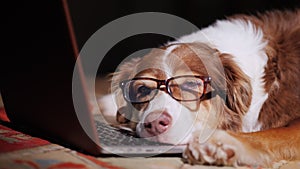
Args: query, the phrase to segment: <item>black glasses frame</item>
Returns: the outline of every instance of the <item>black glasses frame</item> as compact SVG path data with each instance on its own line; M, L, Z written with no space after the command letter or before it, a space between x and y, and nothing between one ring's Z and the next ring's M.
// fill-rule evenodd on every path
M122 81L119 85L122 90L124 99L129 102L133 103L134 104L145 103L149 102L154 99L159 90L165 91L167 93L174 99L178 101L187 101L185 102L191 101L195 101L200 100L200 102L204 97L206 93L207 85L208 83L209 85L211 81L211 77L209 76L202 76L188 75L184 75L182 76L178 76L174 77L164 80L160 80L152 78L144 77L138 77L131 79ZM179 78L183 78L184 77L193 77L198 78L202 80L204 84L203 88L203 92L201 96L198 98L197 99L183 100L175 98L172 93L169 86L169 82L175 79ZM128 97L127 99L126 94L124 94L126 84L132 81L133 80L151 80L156 82L157 84L156 90L157 89L158 89L152 98L149 100L141 102L132 102ZM163 86L165 87L160 87Z

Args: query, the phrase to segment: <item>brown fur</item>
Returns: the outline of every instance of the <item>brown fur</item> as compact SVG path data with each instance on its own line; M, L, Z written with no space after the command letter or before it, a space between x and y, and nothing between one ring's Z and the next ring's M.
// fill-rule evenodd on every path
M268 56L268 61L267 66L265 69L265 75L264 79L266 92L269 93L269 98L265 103L262 108L259 119L262 123L264 129L279 127L286 125L291 121L299 117L300 117L300 103L299 105L300 89L299 87L300 83L300 68L299 70L300 61L300 10L298 9L294 11L277 11L267 12L263 14L258 14L257 18L253 16L239 15L232 17L251 21L256 24L257 27L261 28L264 33L264 38L268 41L268 45L266 48L266 52ZM272 116L272 121L268 120Z

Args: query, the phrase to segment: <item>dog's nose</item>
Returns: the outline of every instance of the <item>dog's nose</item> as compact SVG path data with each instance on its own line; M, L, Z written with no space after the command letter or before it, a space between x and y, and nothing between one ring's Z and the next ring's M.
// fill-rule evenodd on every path
M148 133L154 136L158 135L166 131L171 124L172 119L168 112L153 112L146 116L144 124L144 127Z

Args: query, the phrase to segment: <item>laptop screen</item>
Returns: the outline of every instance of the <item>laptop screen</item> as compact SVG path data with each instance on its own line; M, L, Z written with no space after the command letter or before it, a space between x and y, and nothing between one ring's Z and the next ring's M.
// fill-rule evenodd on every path
M11 121L16 124L27 127L44 137L61 141L61 140L78 148L89 150L93 154L97 154L96 145L89 139L79 123L74 109L72 97L72 80L75 62L75 56L71 41L70 34L63 5L64 1L55 0L51 1L25 2L20 2L16 4L11 3L10 7L11 11L7 13L10 19L5 21L9 34L5 37L6 46L2 54L4 59L1 59L1 93L6 111ZM79 91L82 95L82 102L86 101L84 95L83 91ZM88 109L84 108L82 113L86 113L88 122Z

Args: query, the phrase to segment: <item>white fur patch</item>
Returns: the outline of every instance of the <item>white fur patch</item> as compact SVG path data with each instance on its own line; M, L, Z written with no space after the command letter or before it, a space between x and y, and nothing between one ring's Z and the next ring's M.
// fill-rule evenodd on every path
M178 47L178 45L173 45L169 47L165 50L163 58L163 64L164 62L163 68L165 69L163 69L166 74L166 77L169 78L171 77L173 73L170 68L170 65L165 64L168 63L169 57L168 57L174 49Z
M111 116L115 117L118 109L114 98L117 97L113 94L107 94L109 95L105 95L101 97L96 101L98 101L98 105L101 113L105 116Z
M243 132L251 132L260 130L260 125L258 121L258 118L262 105L268 97L268 96L264 89L264 83L262 79L264 75L264 67L266 66L268 58L264 50L264 48L268 42L263 40L263 33L261 29L257 28L249 21L245 21L236 19L238 20L227 21L229 20L218 21L213 25L211 26L189 35L182 37L177 41L181 43L196 42L201 42L206 43L213 48L217 49L221 52L230 54L234 56L233 59L245 74L248 75L251 81L252 91L252 100L249 111L247 113L244 117L243 122Z

